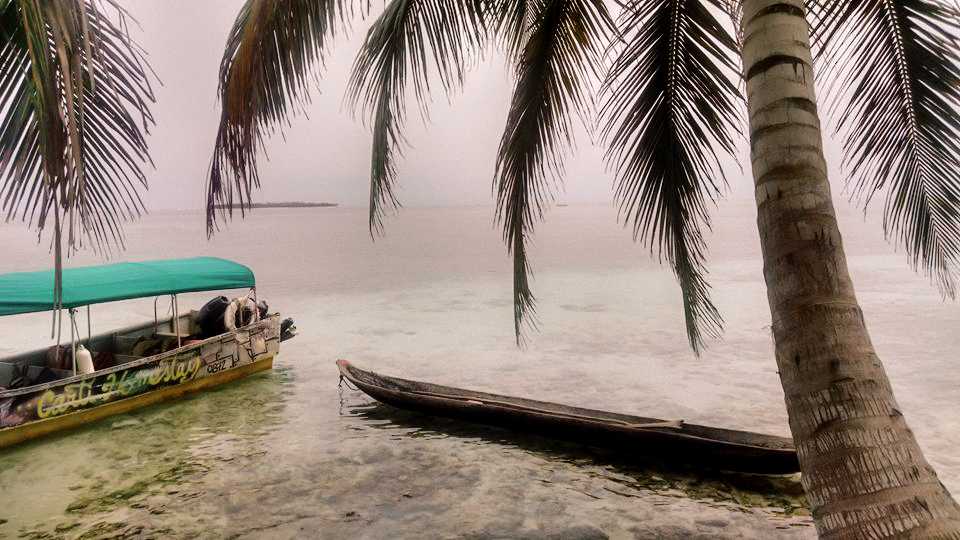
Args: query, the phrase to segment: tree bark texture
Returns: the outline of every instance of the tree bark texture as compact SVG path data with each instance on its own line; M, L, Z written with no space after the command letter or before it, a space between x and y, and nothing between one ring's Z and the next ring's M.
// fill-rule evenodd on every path
M926 461L895 400L883 367L873 348L849 276L830 192L814 89L808 25L802 0L745 0L743 12L743 70L746 82L750 123L751 156L766 281L777 360L793 437L798 449L804 486L821 539L960 538L960 508L937 478L935 471Z

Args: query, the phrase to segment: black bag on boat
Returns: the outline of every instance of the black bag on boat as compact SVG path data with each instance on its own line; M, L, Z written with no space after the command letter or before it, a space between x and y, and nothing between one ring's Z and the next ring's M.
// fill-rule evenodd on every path
M198 314L196 321L200 328L203 337L209 337L223 333L225 329L223 322L223 314L230 302L228 298L224 296L218 296L207 302L201 309Z
M31 384L36 385L42 384L55 381L61 378L49 368L45 366L43 366L38 375L31 380Z
M10 382L7 388L14 389L29 386L30 382L26 374L27 369L25 365L18 362L13 364L13 371Z

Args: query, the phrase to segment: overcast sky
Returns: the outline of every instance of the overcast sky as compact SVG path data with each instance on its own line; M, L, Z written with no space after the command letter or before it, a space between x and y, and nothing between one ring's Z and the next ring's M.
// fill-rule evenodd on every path
M152 108L157 123L148 140L155 169L148 172L150 187L145 199L149 210L199 208L203 206L204 187L219 118L219 106L216 99L217 72L228 32L244 0L126 0L122 1L143 28L133 31L134 38L148 53L148 61L162 82L155 87L157 102ZM502 58L494 56L467 77L465 90L448 101L444 95L436 95L431 110L431 123L424 125L416 111L410 111L408 134L413 146L401 159L398 197L404 206L451 204L493 204L491 192L496 152L506 118L511 83ZM268 142L268 160L261 160L262 189L253 196L256 202L302 201L334 202L344 206L366 206L369 194L370 131L341 106L349 70L367 27L358 23L349 39L340 37L312 94L307 118L301 116ZM567 164L567 179L556 200L563 202L613 202L613 176L605 171L601 153L584 135L578 139L578 154Z

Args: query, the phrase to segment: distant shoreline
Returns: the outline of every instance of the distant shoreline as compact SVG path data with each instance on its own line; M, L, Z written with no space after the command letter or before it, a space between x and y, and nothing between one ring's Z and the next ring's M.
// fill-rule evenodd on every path
M319 202L321 203L303 202L280 202L276 203L252 203L247 206L243 206L246 208L301 208L324 207L336 207L338 203ZM217 205L216 209L225 209L226 205Z

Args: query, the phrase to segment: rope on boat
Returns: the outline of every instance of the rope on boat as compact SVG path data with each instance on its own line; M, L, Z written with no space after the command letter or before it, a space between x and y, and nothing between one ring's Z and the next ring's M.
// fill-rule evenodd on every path
M345 378L343 374L340 375L340 380L338 384L338 387L343 387L346 382L346 384L347 388L355 391L359 391L361 389L351 387L349 380Z
M424 391L412 390L411 393L431 397L450 399L483 405L494 405L517 410L534 412L569 418L589 421L602 424L609 423L620 425L627 428L636 429L664 428L673 429L682 429L684 420L664 421L645 423L634 423L623 420L607 418L603 420L588 416L549 410L497 400L485 399Z

